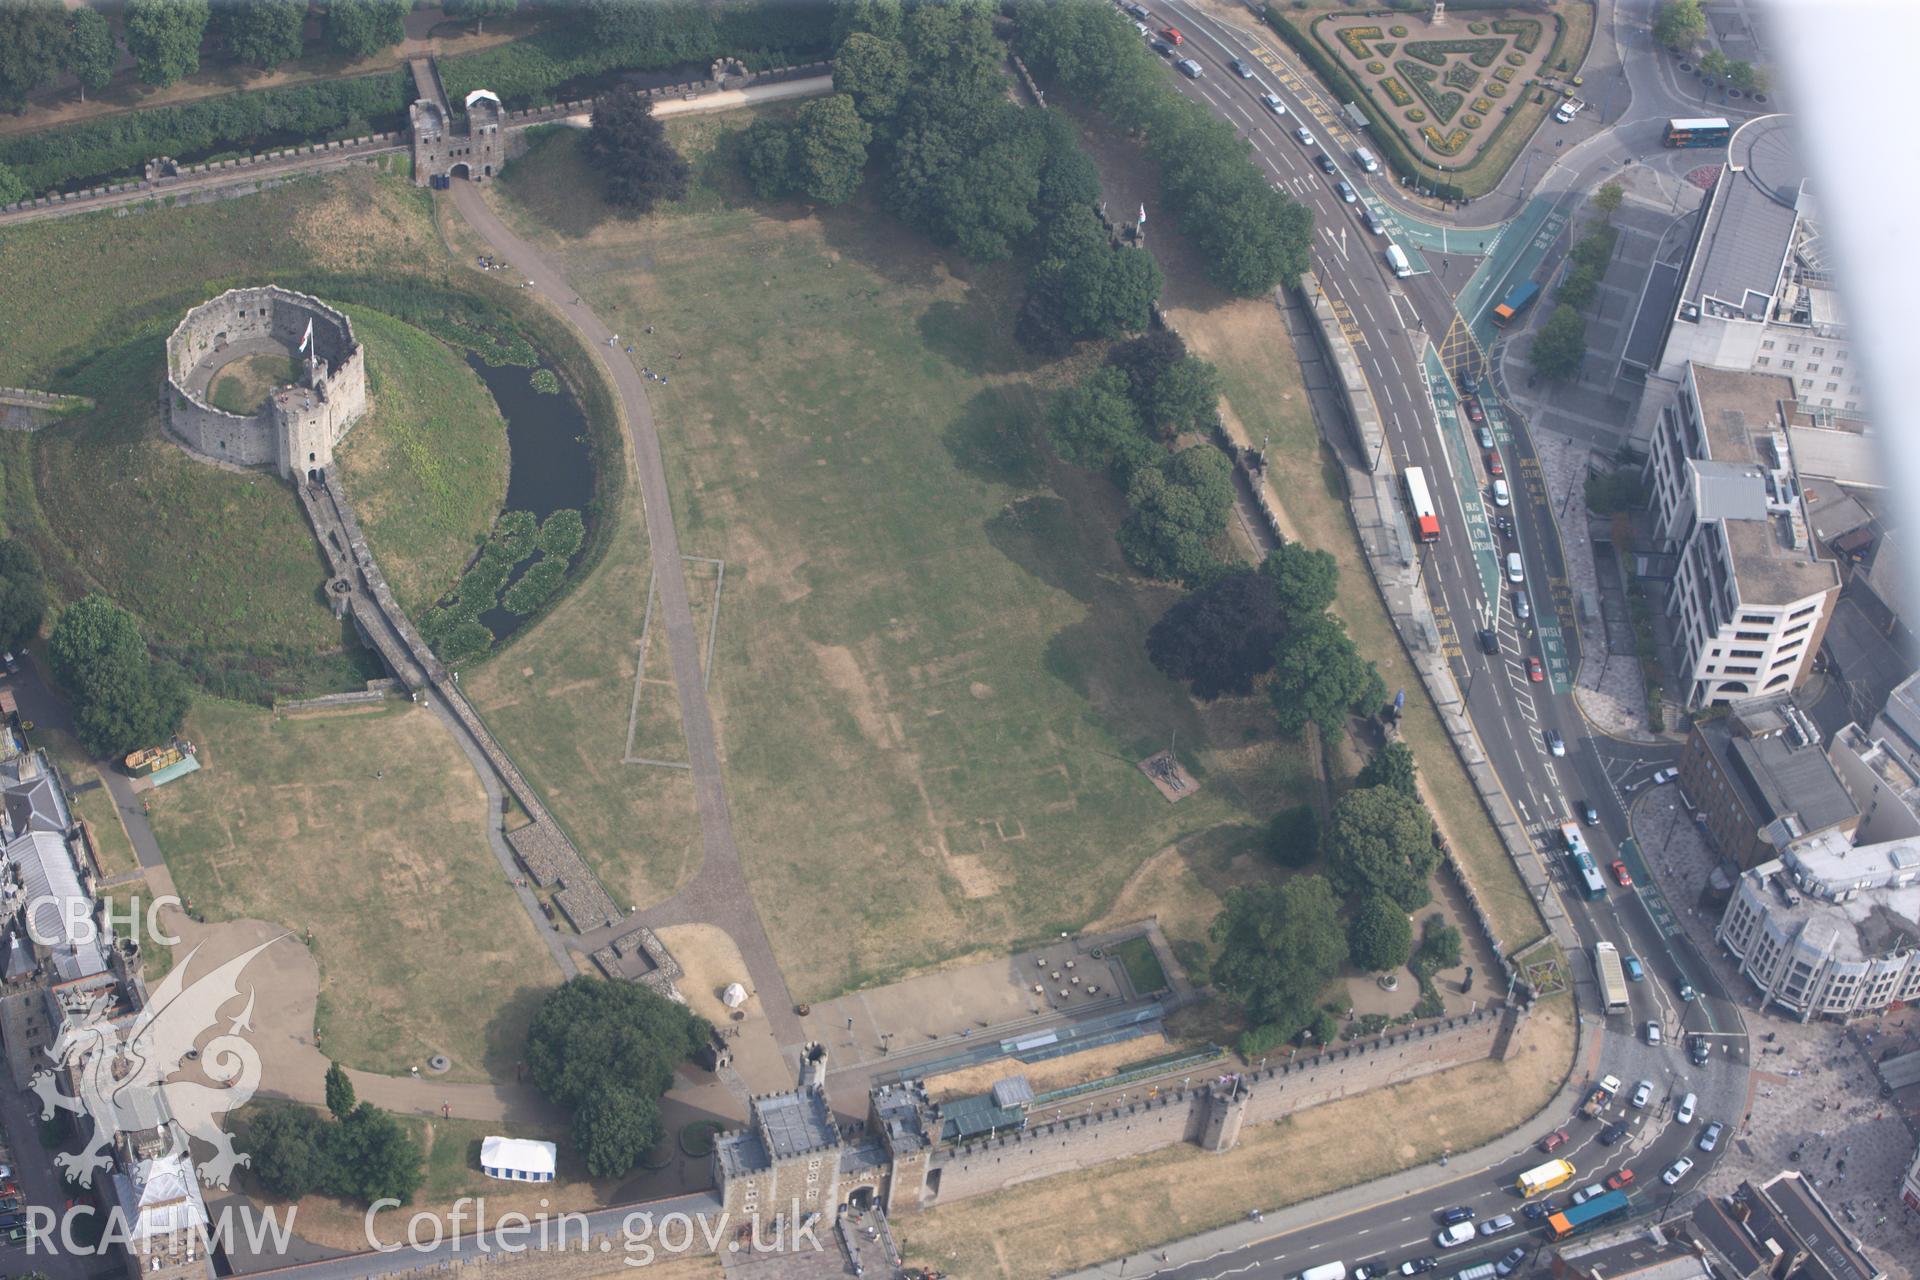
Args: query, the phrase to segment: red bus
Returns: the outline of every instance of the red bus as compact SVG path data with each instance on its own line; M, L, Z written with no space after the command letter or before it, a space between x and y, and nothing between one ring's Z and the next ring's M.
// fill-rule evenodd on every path
M1407 467L1403 474L1416 536L1422 543L1437 543L1440 536L1439 520L1422 471L1419 467Z

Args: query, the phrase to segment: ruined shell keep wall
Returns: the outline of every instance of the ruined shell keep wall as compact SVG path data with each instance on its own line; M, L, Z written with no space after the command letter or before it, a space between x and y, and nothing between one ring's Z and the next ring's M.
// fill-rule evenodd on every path
M251 467L270 467L283 477L305 476L330 467L333 450L367 409L364 352L346 315L314 298L272 285L231 290L189 311L168 339L169 430L188 450L216 462ZM299 386L276 389L265 407L251 415L232 414L213 407L207 397L213 373L231 360L277 347L296 354L310 320L313 326L314 360L309 369L303 357Z

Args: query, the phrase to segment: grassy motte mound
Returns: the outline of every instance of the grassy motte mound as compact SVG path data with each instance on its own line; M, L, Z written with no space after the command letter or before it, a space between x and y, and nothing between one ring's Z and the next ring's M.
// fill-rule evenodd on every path
M381 313L358 307L346 308L367 351L372 411L355 427L336 454L336 463L369 541L403 608L416 617L458 578L477 541L485 536L503 506L508 478L508 451L505 422L486 387L459 354L432 336Z

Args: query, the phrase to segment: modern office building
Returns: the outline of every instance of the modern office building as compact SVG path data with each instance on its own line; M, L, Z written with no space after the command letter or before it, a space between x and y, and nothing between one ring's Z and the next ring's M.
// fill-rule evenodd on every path
M1649 400L1682 381L1688 363L1730 370L1777 373L1790 381L1795 398L1807 407L1817 426L1864 415L1867 401L1861 369L1849 344L1848 328L1837 296L1804 166L1787 117L1776 116L1748 122L1735 133L1723 168L1701 210L1679 283L1661 317L1665 327L1654 357L1645 360Z
M1853 836L1857 844L1868 845L1908 839L1920 844L1920 774L1885 740L1875 739L1852 723L1837 733L1828 748L1828 758L1861 815Z
M1795 843L1781 857L1746 870L1738 880L1715 934L1767 1003L1805 1021L1817 1016L1845 1018L1920 998L1920 841L1905 840L1857 847L1841 832L1830 830Z
M1722 716L1695 720L1679 765L1681 786L1719 851L1743 870L1778 857L1781 850L1803 837L1832 830L1851 836L1862 820L1858 804L1822 745L1819 731L1789 695L1777 694L1738 703Z
M1809 674L1841 585L1838 567L1812 537L1785 428L1799 416L1790 380L1775 374L1735 372L1690 363L1658 422L1647 467L1655 547L1677 558L1664 609L1674 622L1681 663L1680 686L1692 708L1718 705L1797 688Z

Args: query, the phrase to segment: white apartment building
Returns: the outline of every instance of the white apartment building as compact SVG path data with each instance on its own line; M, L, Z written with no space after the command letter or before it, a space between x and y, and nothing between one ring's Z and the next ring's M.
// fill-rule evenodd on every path
M1817 1016L1843 1018L1884 1009L1893 1002L1920 999L1920 840L1852 847L1844 834L1829 830L1793 845L1779 858L1742 873L1715 934L1764 999L1805 1021Z
M1728 147L1727 161L1702 210L1665 337L1649 373L1650 395L1660 382L1678 382L1689 362L1733 370L1778 373L1792 382L1795 397L1817 420L1864 416L1867 402L1862 371L1851 349L1806 176L1788 118L1771 117L1743 124Z
M1676 627L1683 666L1678 674L1689 706L1702 707L1796 689L1808 676L1840 587L1839 569L1813 541L1785 428L1794 416L1792 383L1777 375L1735 372L1692 364L1685 367L1676 392L1659 416L1647 469L1656 544L1677 556L1677 567L1665 606Z

